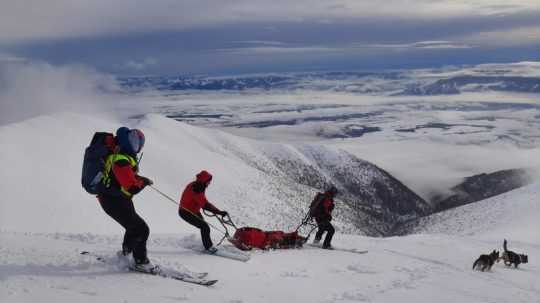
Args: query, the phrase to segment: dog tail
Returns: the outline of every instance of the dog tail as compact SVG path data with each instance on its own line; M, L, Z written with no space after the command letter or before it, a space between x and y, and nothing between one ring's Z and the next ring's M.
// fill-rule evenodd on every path
M507 249L507 241L508 240L504 239L503 246L505 252L509 251Z

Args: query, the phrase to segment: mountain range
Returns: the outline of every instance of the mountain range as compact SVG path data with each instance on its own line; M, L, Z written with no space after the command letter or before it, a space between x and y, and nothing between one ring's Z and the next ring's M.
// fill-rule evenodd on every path
M489 91L531 93L540 93L540 62L521 62L510 64L488 64L466 67L449 67L437 69L407 70L400 70L373 72L320 72L298 73L263 74L232 76L162 76L122 77L118 79L122 87L128 91L138 91L152 89L167 91L185 91L189 90L218 91L268 90L299 91L305 90L343 92L361 94L382 94L408 96L437 95L448 95L459 94L463 92L482 92Z

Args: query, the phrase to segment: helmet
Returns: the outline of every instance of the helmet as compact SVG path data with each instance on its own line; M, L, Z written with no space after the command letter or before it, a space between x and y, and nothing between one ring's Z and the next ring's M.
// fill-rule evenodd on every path
M332 185L325 191L328 193L333 194L331 195L336 195L338 193L338 189L333 185Z
M145 141L145 137L142 131L138 129L130 129L126 127L121 127L117 130L116 135L118 144L123 151L131 154L135 154L139 153L142 149L144 145Z
M144 147L145 141L145 137L142 131L138 129L133 129L129 131L128 136L128 141L130 146L135 153L139 153L142 149Z

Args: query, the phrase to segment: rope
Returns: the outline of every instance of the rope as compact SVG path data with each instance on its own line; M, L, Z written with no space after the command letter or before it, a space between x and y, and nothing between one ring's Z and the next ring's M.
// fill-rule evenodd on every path
M205 223L207 223L210 227L224 235L223 236L216 246L220 246L225 239L234 244L233 240L230 235L227 226L233 227L236 231L238 229L228 214L220 218L216 214L212 214L203 209L204 215L211 217L215 217L225 230L225 231L220 230L215 226L208 222L202 219L198 216L186 208L180 207L184 210L190 213L199 220ZM295 233L303 226L311 226L311 229L306 237L306 242L308 241L310 236L313 232L318 226L313 223L308 211L304 217L300 225L296 228ZM148 185L155 191L176 205L180 205L175 200L161 191L152 185Z
M304 218L301 223L295 230L298 234L298 230L303 226L310 226L311 228L306 237L306 242L308 241L310 236L313 232L314 230L318 228L318 225L313 223L312 221L312 217L310 215L308 210L308 212L304 217Z
M225 235L223 236L225 237L229 237L229 235L227 229L225 228L226 231L224 232L215 226L208 222L202 219L191 211L183 207L181 207L181 209L187 211L199 220L207 224L215 230ZM161 191L155 187L151 185L148 186L164 197L176 205L180 204L177 202L172 198ZM214 216L221 222L217 216L213 215ZM223 238L220 242L220 244L223 240Z
M227 226L229 226L235 229L235 231L238 229L228 214L225 216L219 217L215 214L210 213L205 210L203 210L204 214L210 217L214 217L218 220L225 230L225 233L223 238L218 242L217 246L219 246L226 238L230 242L234 244L233 241L234 241L231 237L228 230Z

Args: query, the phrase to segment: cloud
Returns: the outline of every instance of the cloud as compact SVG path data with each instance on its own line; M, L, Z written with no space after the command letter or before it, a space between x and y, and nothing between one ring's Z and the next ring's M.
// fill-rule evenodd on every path
M154 58L150 57L148 57L143 60L139 61L133 60L129 60L122 64L116 66L120 70L133 71L140 72L157 65L158 64L158 60Z
M281 46L286 44L286 43L278 41L273 41L255 40L251 40L249 41L236 41L235 43L252 45L271 46Z
M0 18L0 28L10 29L0 32L0 48L14 55L53 63L58 65L79 62L104 71L121 74L191 74L196 73L219 74L287 71L311 69L370 69L424 67L454 64L471 64L491 62L531 61L538 60L534 37L527 37L528 31L540 26L540 1L476 1L390 0L379 3L357 0L306 0L286 1L236 0L230 1L204 0L192 1L156 0L151 2L136 2L125 0L103 0L85 1L84 8L80 1L52 0L46 2L27 0L23 6L13 0L0 1L0 10L5 17ZM483 47L492 47L489 52Z
M471 48L473 46L457 42L445 41L421 41L419 42L410 43L394 44L370 44L365 47L379 48L400 49L460 49Z
M1 53L0 51L0 65L4 64L17 63L21 63L26 61L26 59L22 57L12 55L5 53Z
M540 25L535 26L530 26L496 30L490 31L482 31L463 37L463 41L467 43L472 43L487 46L503 46L501 47L520 45L518 46L533 45L540 45Z
M314 45L294 45L281 42L267 42L251 41L244 44L261 44L257 46L251 46L219 49L218 52L241 55L269 55L288 54L292 55L297 54L338 54L336 53L362 54L373 53L378 51L374 49L393 50L410 50L433 49L464 49L471 48L473 46L457 42L447 41L422 41L409 43L381 44L366 44L360 43L340 44L332 46Z
M45 63L25 61L0 63L0 104L1 108L0 117L0 125L6 124L40 115L58 111L80 111L85 112L96 109L111 101L103 96L118 90L115 80L110 76L102 74L83 66L73 65L58 67Z
M332 47L316 46L289 46L285 47L271 46L260 46L256 47L232 48L216 50L219 52L227 53L241 55L239 54L250 55L257 55L280 54L295 54L318 53L329 53L342 52L348 50L345 48Z
M216 26L235 23L239 24L256 22L273 24L287 22L318 22L322 20L327 23L341 22L345 20L364 20L407 19L430 20L450 19L460 17L487 16L497 14L511 14L540 11L540 2L520 0L487 0L465 1L442 0L438 1L426 0L389 0L382 2L351 0L272 0L237 0L233 1L211 0L189 0L185 1L161 0L146 2L126 0L99 0L87 1L53 0L46 1L36 0L3 0L0 5L1 16L0 21L0 28L4 29L0 35L0 41L5 42L83 37L124 33L149 32L167 30L183 30Z

